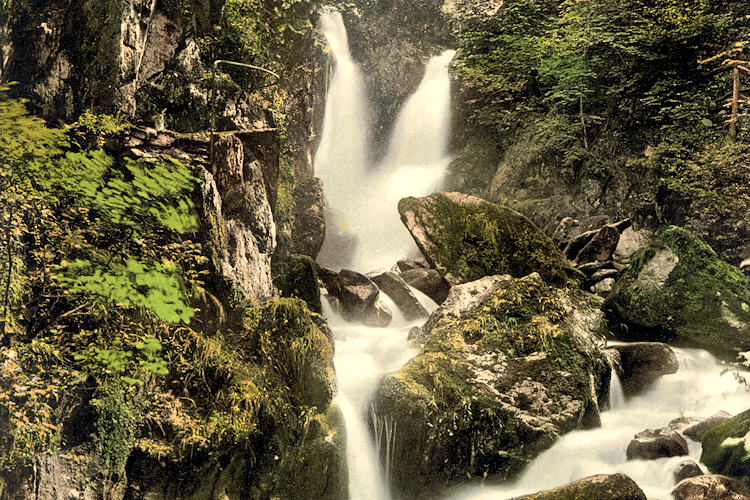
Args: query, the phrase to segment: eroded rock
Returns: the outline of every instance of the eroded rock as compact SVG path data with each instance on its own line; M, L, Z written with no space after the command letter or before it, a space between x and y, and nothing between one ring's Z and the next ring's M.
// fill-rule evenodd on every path
M628 460L638 459L647 460L653 460L658 458L688 455L689 451L687 443L683 437L678 433L665 427L664 429L653 430L649 429L637 434L627 447L626 454Z
M603 500L646 500L646 495L634 481L625 474L617 474L592 476L549 490L530 495L518 497L515 500Z
M408 285L397 273L390 271L378 271L378 272L367 273L367 277L375 283L381 291L391 298L402 313L406 320L411 321L430 316L410 289Z
M746 500L750 499L750 493L744 485L730 478L714 475L705 475L703 476L690 478L683 481L673 488L672 493L675 500Z
M623 390L630 395L647 388L660 377L677 372L679 365L674 351L666 344L654 342L637 342L633 343L612 345L607 351L614 351L613 361L623 386Z

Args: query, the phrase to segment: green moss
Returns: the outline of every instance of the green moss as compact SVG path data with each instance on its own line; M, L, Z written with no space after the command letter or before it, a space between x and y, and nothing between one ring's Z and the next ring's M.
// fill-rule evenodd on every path
M272 265L273 284L279 289L279 294L283 297L295 297L305 301L309 309L322 315L322 308L318 281L317 266L312 258L302 255L291 255L282 261Z
M712 472L738 478L750 479L750 409L736 416L707 432L704 437L702 443L703 450L700 461L708 466Z
M441 193L425 199L404 198L399 203L399 211L403 221L407 222L407 212L413 214L424 227L429 243L420 245L424 254L442 273L453 281L463 283L473 281L486 276L501 274L509 274L514 277L521 277L538 271L544 280L552 284L561 285L580 279L579 274L567 261L546 235L529 220L520 214L508 208L482 201L475 204L468 202L457 202Z

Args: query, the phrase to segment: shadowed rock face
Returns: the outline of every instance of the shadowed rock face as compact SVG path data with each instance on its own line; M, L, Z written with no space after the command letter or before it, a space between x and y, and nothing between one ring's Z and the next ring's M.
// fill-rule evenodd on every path
M666 428L657 430L646 430L637 434L628 446L626 452L628 460L636 459L653 460L658 458L688 455L689 452L687 443L683 437L675 431Z
M469 477L491 476L497 479L508 479L517 473L542 451L550 447L558 436L577 428L593 427L599 424L599 404L609 386L610 369L601 352L595 335L603 325L599 298L579 291L559 289L548 285L535 273L524 278L493 277L453 287L443 306L433 313L420 340L424 345L420 354L399 372L384 379L373 398L376 418L399 422L391 452L397 466L391 473L397 493L411 498L416 492L440 488L448 481L462 481Z
M508 274L514 277L521 277L536 271L547 282L559 285L583 279L583 275L573 268L549 238L527 218L512 210L471 196L458 193L437 193L423 198L405 198L400 201L398 207L401 218L425 257L444 277L450 285L465 283L496 274Z

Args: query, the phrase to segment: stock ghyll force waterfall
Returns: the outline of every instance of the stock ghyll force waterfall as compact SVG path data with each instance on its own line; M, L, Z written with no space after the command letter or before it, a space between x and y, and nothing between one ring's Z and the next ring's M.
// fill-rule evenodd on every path
M323 180L326 199L338 231L346 234L354 246L345 266L363 273L393 265L397 260L406 257L412 241L399 219L395 205L403 196L424 196L438 189L450 161L445 151L448 135L450 88L447 67L454 54L451 50L429 60L421 86L405 104L396 123L388 152L380 165L368 165L367 105L361 77L349 51L341 15L336 12L323 14L321 21L335 64L329 87L321 143L315 158L317 175ZM601 428L568 433L536 459L514 483L503 485L482 484L451 491L451 500L497 500L549 489L591 475L621 472L633 478L651 500L671 500L672 469L688 456L654 460L626 460L625 449L635 434L644 430L666 427L670 421L681 416L705 418L721 410L735 414L747 409L748 394L742 384L714 358L703 350L674 348L681 366L676 374L663 376L648 392L625 399L614 380L611 409L603 414ZM366 424L370 399L379 379L405 365L417 352L406 340L412 324L402 318L394 306L394 320L388 328L369 327L345 322L324 302L324 312L336 338L335 365L339 383L338 402L345 417L348 443L347 450L350 495L353 500L390 500L389 469L399 464L389 464L389 440L398 430L398 422L381 422L374 417L378 447L374 443ZM690 458L698 462L701 444L690 443ZM424 296L419 297L430 313L437 307Z

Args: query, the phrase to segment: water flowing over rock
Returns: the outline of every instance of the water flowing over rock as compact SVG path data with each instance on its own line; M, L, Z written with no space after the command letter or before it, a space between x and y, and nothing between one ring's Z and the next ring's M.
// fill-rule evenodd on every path
M418 356L399 372L384 379L374 396L373 407L378 419L390 419L399 423L389 449L395 466L389 473L399 494L410 495L425 488L439 489L449 480L458 481L485 476L508 480L563 434L577 428L597 426L599 422L599 403L608 391L610 369L601 351L596 335L603 326L599 300L581 291L561 290L547 285L536 273L520 279L487 278L485 286L476 286L472 283L454 288L436 320L429 320L424 336L424 347ZM472 290L486 290L486 297L471 305L460 306L459 296L470 298Z
M402 272L401 277L411 286L415 288L429 297L439 305L446 299L451 287L444 279L436 269L410 269Z
M750 431L750 409L709 430L704 436L702 442L703 449L700 460L714 473L737 478L742 478L746 481L750 480Z
M621 380L625 392L631 394L641 391L647 388L661 376L677 372L679 365L673 350L667 345L661 343L637 342L627 344L615 345L607 349L607 353L611 354L610 359Z
M497 274L509 274L514 277L521 277L537 271L545 281L556 284L562 284L577 280L582 281L583 276L569 264L551 240L527 218L512 210L471 196L458 193L437 193L430 196L421 198L404 198L399 202L398 207L401 218L425 257L444 277L449 284L454 285Z
M530 495L518 497L513 500L646 500L646 495L632 479L623 474L612 474L610 475L598 475L585 478L554 489Z
M745 485L726 477L713 475L709 475L686 479L680 483L672 490L672 494L675 500L750 500L750 492Z
M655 430L646 430L637 434L627 447L626 453L628 460L638 459L649 460L665 457L683 456L689 453L688 445L684 438L677 432L667 428Z
M634 255L631 265L624 273L607 299L605 308L614 319L628 326L618 333L623 339L660 341L679 340L724 354L750 347L750 280L736 268L722 261L714 251L690 232L676 227L669 227Z

